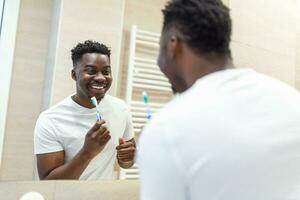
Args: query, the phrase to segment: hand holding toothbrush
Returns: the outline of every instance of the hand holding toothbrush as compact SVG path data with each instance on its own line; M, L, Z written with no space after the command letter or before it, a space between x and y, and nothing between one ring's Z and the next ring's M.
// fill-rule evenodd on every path
M119 144L116 148L117 152L117 159L120 166L120 167L125 168L129 168L134 164L134 160L136 149L136 147L135 140L133 139L126 141L125 142L124 138L119 138Z
M104 119L99 121L97 121L94 125L88 132L85 137L84 145L83 146L81 150L81 151L84 155L90 159L94 158L97 155L102 151L108 142L111 138L109 130L106 128Z

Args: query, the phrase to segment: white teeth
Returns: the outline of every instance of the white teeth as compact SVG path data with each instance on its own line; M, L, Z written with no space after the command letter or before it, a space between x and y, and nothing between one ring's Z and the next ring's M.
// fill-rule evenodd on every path
M91 87L94 89L105 89L103 88L105 87L101 86L92 85Z
M105 83L94 83L96 82L90 84L90 88L97 90L100 90L105 89L106 85Z

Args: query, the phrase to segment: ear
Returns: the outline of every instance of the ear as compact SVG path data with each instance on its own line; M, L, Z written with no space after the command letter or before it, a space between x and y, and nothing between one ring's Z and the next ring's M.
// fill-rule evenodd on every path
M174 59L180 54L181 50L181 42L177 35L171 35L169 38L167 45L167 51L170 57Z
M75 72L74 67L71 72L71 76L73 80L77 81L76 73Z

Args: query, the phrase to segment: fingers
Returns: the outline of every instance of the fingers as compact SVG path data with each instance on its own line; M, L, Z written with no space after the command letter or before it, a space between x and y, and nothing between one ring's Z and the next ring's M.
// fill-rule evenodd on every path
M105 122L102 120L101 122L100 120L98 124L98 122L96 123L98 128L96 129L92 129L93 131L91 135L91 139L92 137L93 139L104 133L107 129L106 125L105 127Z
M117 151L118 150L125 148L131 147L135 147L135 144L132 142L126 142L123 144L121 144L116 147Z
M109 130L108 131L106 126L105 125L105 121L103 120L99 120L101 121L97 121L93 127L92 127L90 131L91 131L90 137L98 142L102 145L106 144L111 138Z
M127 162L135 160L134 159L134 155L123 156L119 156L118 154L117 159L122 162Z
M91 128L88 132L87 135L90 136L88 135L93 135L93 133L97 130L104 124L105 124L105 121L103 120L99 120L101 121L97 121Z
M121 162L130 162L134 160L135 154L136 149L134 140L130 140L116 147L117 151L117 159Z
M128 162L130 162L134 160L132 156L131 158L118 158L118 161L123 163Z
M94 125L92 129L94 130L94 131L101 127L104 123L105 125L105 121L103 120L99 120L101 121L97 121ZM94 128L95 129L93 129L93 128Z
M107 143L111 138L110 133L109 131L105 129L105 130L102 134L98 134L96 138L97 141L101 144L102 144L102 145Z
M136 150L135 147L128 147L130 148L121 149L117 151L118 156L119 155L122 155L133 154L135 151Z
M129 146L131 147L123 148L117 151L117 156L118 160L120 160L124 162L131 161L133 160L135 154L136 148L133 146Z
M132 161L134 159L135 153L135 149L136 148L132 147L128 149L123 149L117 152L117 159L120 161L125 162Z
M121 153L126 152L134 151L136 149L135 146L132 145L132 146L121 148L117 150L117 151Z

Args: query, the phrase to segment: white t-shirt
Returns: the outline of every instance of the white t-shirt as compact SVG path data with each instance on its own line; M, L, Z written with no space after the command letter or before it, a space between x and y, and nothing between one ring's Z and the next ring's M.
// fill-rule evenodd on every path
M157 114L145 128L140 138L138 162L140 167L141 189L141 200L148 200L185 200L277 200L300 199L300 93L284 83L248 69L230 69L213 73L200 79L187 91L175 99Z
M41 154L60 151L65 151L65 161L68 162L75 156L82 147L84 143L86 133L96 123L96 108L90 109L81 106L72 100L71 95L56 105L41 113L37 121L34 133L34 150L35 154ZM116 147L118 144L118 138L122 137L128 140L133 138L133 131L131 115L129 110L123 101L119 99L106 94L99 104L99 108L101 116L106 122L106 126L110 132L111 138L104 148L89 164L80 177L80 179L86 180L109 179L114 179L114 165L116 158Z

